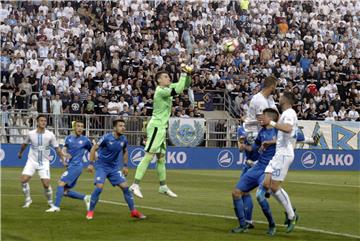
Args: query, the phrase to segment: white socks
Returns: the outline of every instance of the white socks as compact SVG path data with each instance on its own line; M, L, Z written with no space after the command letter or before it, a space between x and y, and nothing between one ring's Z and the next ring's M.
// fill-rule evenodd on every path
M285 190L281 188L282 189L280 189L274 193L273 194L273 195L278 202L284 207L287 213L288 217L290 220L294 219L295 215L294 211L292 206L288 195L285 191Z
M44 187L44 192L45 196L47 199L49 205L52 205L53 203L53 194L51 186L50 185L47 189L45 188Z
M30 187L29 183L22 183L22 189L25 197L25 201L27 201L31 200L30 191Z

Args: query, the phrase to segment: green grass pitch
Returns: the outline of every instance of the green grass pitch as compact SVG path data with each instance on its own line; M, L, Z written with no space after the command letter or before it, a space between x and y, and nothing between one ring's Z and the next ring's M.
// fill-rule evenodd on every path
M111 241L115 240L136 241L204 240L208 241L249 240L255 241L270 240L282 241L287 240L307 241L312 240L320 241L337 240L360 240L360 172L297 171L290 171L284 186L300 215L300 220L298 226L293 233L287 235L282 225L284 218L282 207L271 198L270 203L276 221L278 225L278 231L276 237L267 237L265 234L267 227L265 218L254 197L254 211L255 229L251 230L245 234L232 234L228 231L238 224L234 217L231 196L231 192L238 179L240 171L188 170L168 170L168 185L180 196L175 200L157 193L158 186L156 173L153 169L148 171L142 183L144 199L134 199L138 209L149 217L145 220L138 221L131 219L121 191L107 183L101 197L105 202L99 203L95 211L94 219L89 221L85 219L86 212L84 202L64 197L60 213L45 213L47 206L37 174L30 183L33 202L32 206L28 209L21 208L24 200L19 182L21 168L2 168L1 185L1 230L2 240L31 241L78 241L82 240ZM75 190L88 194L93 190L92 174L84 172L80 179ZM52 185L55 193L56 181L64 170L52 169ZM134 175L133 169L128 176L131 182Z

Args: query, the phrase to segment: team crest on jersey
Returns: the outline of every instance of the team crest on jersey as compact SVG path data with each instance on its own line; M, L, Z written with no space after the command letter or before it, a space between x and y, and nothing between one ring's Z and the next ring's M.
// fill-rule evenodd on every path
M79 144L82 145L83 143L82 139L81 141L80 139Z
M124 145L124 143L122 141L120 145L121 145L122 148Z
M108 142L110 143L108 144L113 145L113 142L111 141Z

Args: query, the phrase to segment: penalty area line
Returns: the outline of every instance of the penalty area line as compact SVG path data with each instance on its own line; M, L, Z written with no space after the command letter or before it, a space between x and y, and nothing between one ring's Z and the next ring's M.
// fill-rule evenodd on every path
M205 213L193 212L176 210L160 208L147 206L139 205L135 205L140 208L158 211L177 214L191 215L196 216L212 217L217 218L232 219L236 219L236 218L232 216L213 214ZM360 236L351 234L334 232L320 229L309 228L300 226L296 226L296 229L311 232L319 233L338 236L360 239ZM99 202L107 204L109 204L128 207L127 206L127 204L118 202L103 200L99 200ZM269 224L266 222L256 220L255 223L265 224Z

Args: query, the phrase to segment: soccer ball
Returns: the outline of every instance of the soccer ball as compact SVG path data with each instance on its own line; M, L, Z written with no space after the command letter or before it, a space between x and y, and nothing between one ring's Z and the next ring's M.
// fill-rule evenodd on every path
M224 52L229 53L231 53L235 51L239 45L239 44L238 40L234 38L235 39L228 39L223 42L223 48Z

